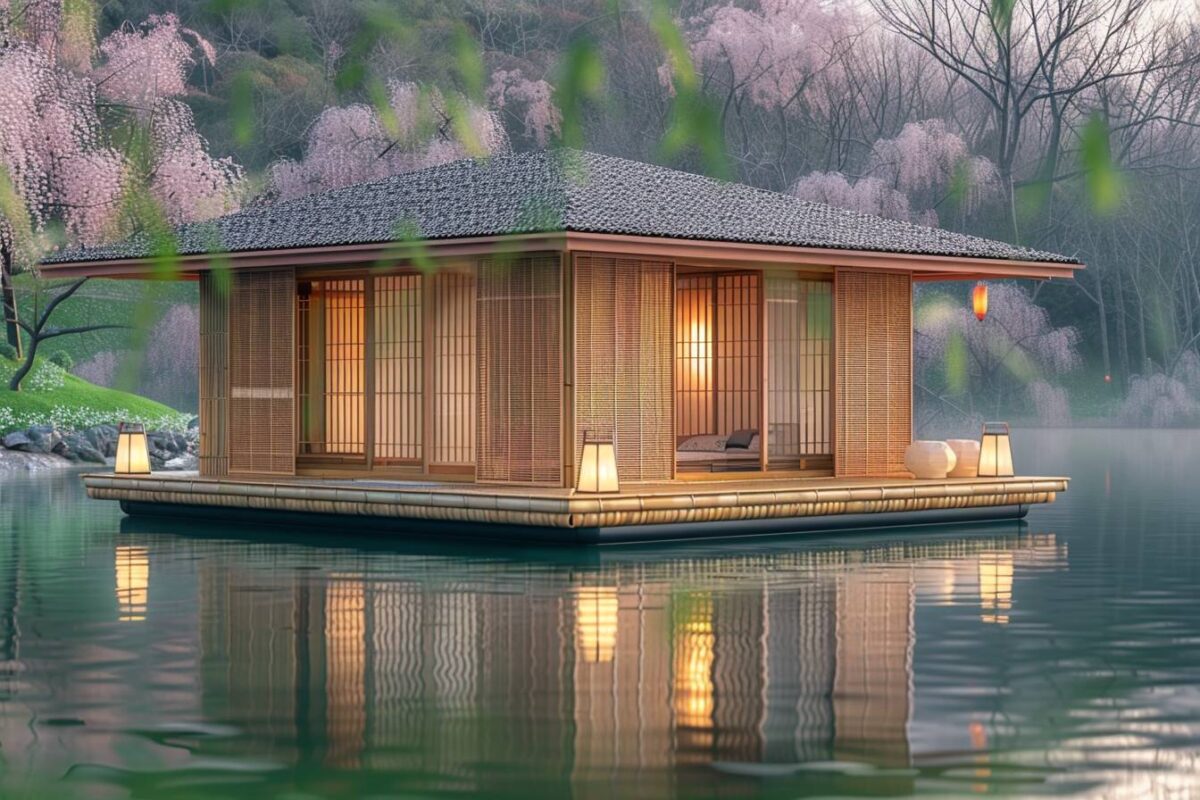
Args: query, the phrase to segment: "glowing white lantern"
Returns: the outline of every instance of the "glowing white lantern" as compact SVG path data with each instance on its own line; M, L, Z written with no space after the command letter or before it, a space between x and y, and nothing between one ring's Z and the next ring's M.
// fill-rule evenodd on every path
M601 441L589 440L585 435L577 487L577 491L591 493L619 493L619 483L616 464L614 444L610 441Z
M989 422L984 424L981 438L978 471L978 477L1012 477L1014 472L1011 448L1009 424L1001 422Z
M149 461L147 437L143 425L134 423L121 423L118 429L118 438L116 458L114 472L118 474L150 474L151 470Z

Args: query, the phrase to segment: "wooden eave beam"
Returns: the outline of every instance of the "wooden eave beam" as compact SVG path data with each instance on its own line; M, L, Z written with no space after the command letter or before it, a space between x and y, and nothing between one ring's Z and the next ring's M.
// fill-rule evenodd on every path
M403 261L417 253L434 259L540 251L578 251L661 258L698 264L735 262L798 267L846 267L910 273L919 281L972 280L991 278L1072 279L1080 264L923 255L826 248L677 239L635 235L559 232L430 240L414 243L381 243L225 253L216 260L206 254L181 256L174 262L181 279L222 266L244 269L284 266L303 267L346 266ZM53 277L163 278L161 259L115 259L42 265L43 274Z

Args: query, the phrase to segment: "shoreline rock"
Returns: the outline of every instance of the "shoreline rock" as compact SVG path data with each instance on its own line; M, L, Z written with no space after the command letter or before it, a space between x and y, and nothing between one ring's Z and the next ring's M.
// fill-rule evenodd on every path
M11 431L0 438L0 472L27 471L89 465L103 466L112 464L116 455L118 431L114 425L100 425L81 430L60 430L50 425L35 425L22 430ZM151 467L155 470L187 470L196 468L199 431L194 419L185 432L171 431L149 431L147 437Z

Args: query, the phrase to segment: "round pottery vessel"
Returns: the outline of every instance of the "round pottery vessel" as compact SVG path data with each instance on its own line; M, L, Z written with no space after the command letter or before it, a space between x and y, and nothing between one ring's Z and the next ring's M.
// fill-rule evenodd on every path
M905 466L917 479L944 479L956 465L956 457L954 451L943 441L920 440L912 443L906 450L905 457Z
M977 477L980 452L980 441L973 439L950 439L946 443L956 455L956 463L949 473L949 477Z

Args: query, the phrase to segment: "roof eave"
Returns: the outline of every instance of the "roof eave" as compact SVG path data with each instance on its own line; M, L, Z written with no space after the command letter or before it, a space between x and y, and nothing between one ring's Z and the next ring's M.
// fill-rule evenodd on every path
M162 258L129 258L43 264L43 273L54 277L155 278L184 278L222 267L245 269L285 266L311 267L360 265L407 259L421 254L435 259L540 251L578 251L659 257L677 261L706 262L736 261L797 266L845 267L908 272L921 281L964 280L994 278L1071 279L1083 264L887 252L848 249L684 239L640 235L573 232L510 234L406 242L390 242L298 248L187 255L170 260L165 268Z

